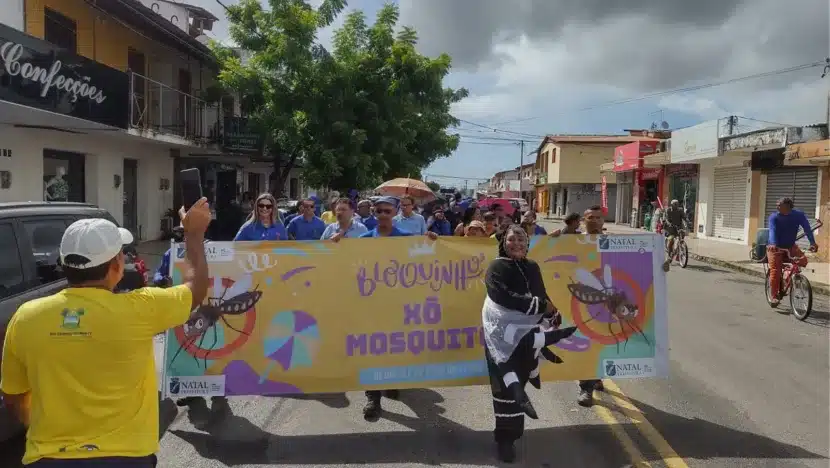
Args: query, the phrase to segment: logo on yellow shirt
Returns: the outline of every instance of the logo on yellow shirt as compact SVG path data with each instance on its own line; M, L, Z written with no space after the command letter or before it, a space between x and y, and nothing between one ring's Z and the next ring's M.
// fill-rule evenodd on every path
M85 313L84 309L73 310L66 308L61 313L62 318L63 316L61 327L65 329L74 330L80 328L81 324L81 318Z

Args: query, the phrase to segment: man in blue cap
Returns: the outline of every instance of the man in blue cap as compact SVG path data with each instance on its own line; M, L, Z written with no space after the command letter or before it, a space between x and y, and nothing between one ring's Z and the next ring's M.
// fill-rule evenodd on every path
M391 197L381 197L374 202L375 216L377 220L377 226L373 229L361 235L360 238L386 237L411 236L412 234L408 232L400 230L395 226L394 219L398 211L397 200ZM381 398L384 394L387 398L397 399L399 394L399 390L388 390L384 391L376 390L369 390L365 392L367 398L367 402L363 410L365 420L373 421L378 419L382 411ZM427 232L426 236L434 240L438 237L434 232Z

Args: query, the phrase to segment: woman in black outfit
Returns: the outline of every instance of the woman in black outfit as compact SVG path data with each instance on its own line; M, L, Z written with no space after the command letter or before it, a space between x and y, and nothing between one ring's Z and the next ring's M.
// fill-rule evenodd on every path
M499 459L505 462L515 461L515 442L523 435L525 414L533 419L539 418L524 389L528 382L540 388L539 371L540 356L556 363L562 363L561 359L546 347L568 337L576 331L576 327L560 329L561 317L546 292L542 275L538 263L527 258L529 240L526 232L519 225L509 225L497 234L500 256L489 265L485 280L487 295L482 312L485 341L485 353L490 379L495 417L495 428L494 433Z

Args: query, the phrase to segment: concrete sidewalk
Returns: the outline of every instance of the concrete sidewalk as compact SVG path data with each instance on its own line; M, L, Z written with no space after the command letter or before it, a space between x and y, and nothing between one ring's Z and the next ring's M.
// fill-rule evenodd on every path
M690 258L707 263L720 266L745 273L754 276L763 278L765 274L763 265L750 260L750 246L706 239L700 239L693 237L687 237L686 241L689 248ZM804 273L811 283L815 292L822 294L830 294L830 263L817 263L811 262L807 267ZM605 223L608 234L621 234L642 233L649 232L642 229L631 228L630 226ZM545 219L539 223L549 231L562 227L563 223L557 220Z

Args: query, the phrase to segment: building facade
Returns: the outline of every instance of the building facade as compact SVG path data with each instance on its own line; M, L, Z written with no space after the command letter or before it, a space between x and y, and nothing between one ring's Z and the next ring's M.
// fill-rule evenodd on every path
M245 188L268 189L269 173L250 161L252 154L263 150L256 142L246 147L244 128L240 128L238 100L229 95L210 101L206 92L215 82L218 66L205 43L203 33L217 19L204 10L174 2L144 2L137 0L25 0L5 0L0 18L0 59L5 73L0 91L0 176L0 201L70 201L92 203L108 210L116 220L142 240L158 238L167 212L180 204L177 172L188 167L199 167L211 202L233 199ZM285 193L302 192L296 173L286 180Z
M813 218L821 218L822 212L827 159L795 157L801 147L814 149L811 154L821 154L821 142L827 138L827 126L823 124L804 127L774 127L740 133L736 133L738 118L733 116L723 119L708 121L694 126L674 131L666 152L644 157L644 166L651 167L662 166L667 180L661 193L663 204L674 198L682 202L693 221L693 229L698 237L745 245L753 244L758 229L768 227L768 218L775 211L776 201L783 197L793 198L797 207ZM689 210L693 202L696 209Z
M562 217L572 212L581 212L592 206L606 204L607 208L606 219L613 220L617 217L618 197L618 182L616 173L612 170L598 172L597 167L613 167L615 148L621 145L641 141L652 141L655 139L632 131L629 135L549 135L541 143L537 150L536 173L536 210L544 215L555 217Z

